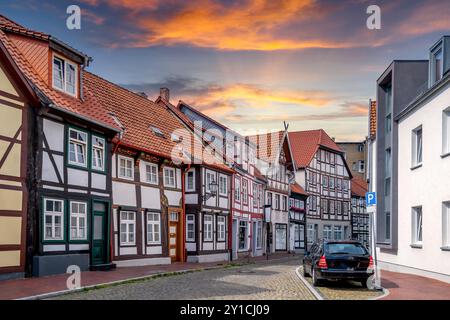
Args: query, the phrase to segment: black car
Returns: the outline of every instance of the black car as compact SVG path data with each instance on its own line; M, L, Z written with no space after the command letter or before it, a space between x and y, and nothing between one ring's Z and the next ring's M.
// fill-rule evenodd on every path
M320 240L312 245L310 250L306 252L303 261L303 276L312 276L314 286L320 285L321 281L326 279L333 280L341 280L346 279L360 282L363 286L367 286L367 279L374 274L372 257L364 245L357 241L334 241Z

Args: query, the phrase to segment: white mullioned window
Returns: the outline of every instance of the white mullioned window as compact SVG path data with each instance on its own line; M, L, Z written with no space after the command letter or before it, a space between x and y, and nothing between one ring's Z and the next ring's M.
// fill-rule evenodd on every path
M195 191L195 172L192 168L192 170L189 170L186 174L186 191Z
M155 164L147 164L145 165L146 173L146 182L152 184L158 184L158 166Z
M248 181L245 179L243 179L242 182L242 195L243 203L246 204L248 203Z
M275 208L276 210L280 210L280 196L281 195L277 194L275 196Z
M337 240L341 240L343 239L342 230L342 226L334 226L334 239Z
M204 215L203 218L204 222L203 225L203 229L204 241L212 241L213 239L213 216L211 215Z
M419 206L417 207L413 207L412 210L412 240L411 238L412 244L416 244L421 245L423 241L422 236L422 208L423 207Z
M119 178L125 178L123 179L133 180L134 178L134 159L122 156L118 157L119 163Z
M135 243L136 225L136 213L132 211L121 211L120 214L120 244L123 245L134 245Z
M77 92L78 67L74 64L65 59L55 56L53 58L53 87L57 89L65 92L73 96L75 96Z
M422 164L422 160L423 142L422 130L422 126L420 126L412 131L412 165L413 167Z
M161 228L160 213L152 212L147 212L147 244L160 244L161 242Z
M442 125L443 130L442 135L442 141L443 149L442 154L445 155L450 153L450 107L443 111L443 127Z
M164 167L164 186L169 187L176 187L175 173L175 169L173 168L166 167L165 169Z
M219 191L220 195L225 195L225 197L228 193L227 191L228 189L228 184L227 177L221 175L219 178Z
M236 201L240 201L241 196L240 183L240 179L236 178L235 181L235 199Z
M215 173L210 172L206 172L206 191L209 192L211 191L211 184L215 183Z
M44 198L44 240L64 240L64 202L63 200Z
M69 128L69 156L68 160L69 164L85 167L87 167L87 145L88 135L86 132L73 128Z
M224 216L217 216L217 228L218 226L217 235L217 241L225 241L226 239L226 217Z
M75 201L70 201L70 240L87 240L87 203Z
M193 214L187 214L186 217L186 241L195 241L195 215Z
M323 228L323 239L330 240L332 239L332 227L329 225L325 225Z
M105 167L105 139L97 136L93 135L91 141L92 139L92 169L98 170L100 171L104 171Z
M450 201L443 203L442 222L442 247L445 248L450 249Z

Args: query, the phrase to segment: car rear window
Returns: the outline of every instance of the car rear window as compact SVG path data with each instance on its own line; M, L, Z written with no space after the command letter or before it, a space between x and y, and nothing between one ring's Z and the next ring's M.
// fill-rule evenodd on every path
M356 243L327 243L329 244L325 244L325 254L350 254L363 255L368 253L366 249L365 249L363 245Z

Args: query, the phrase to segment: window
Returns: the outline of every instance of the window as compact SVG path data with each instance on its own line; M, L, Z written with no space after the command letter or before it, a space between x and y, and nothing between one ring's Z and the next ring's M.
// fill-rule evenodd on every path
M256 208L258 205L258 188L256 183L253 183L252 186L253 203L253 208Z
M240 187L240 179L236 178L235 181L235 199L236 201L240 201L241 194Z
M220 195L224 195L227 196L228 194L228 188L227 177L225 176L220 176L219 179L219 191Z
M364 145L363 144L359 144L358 147L358 152L364 152Z
M186 174L186 191L195 191L195 174L194 170L189 170Z
M70 240L87 240L87 204L84 202L79 202L71 201L70 204Z
M347 191L348 191L349 187L349 181L347 180L343 180L343 188L344 192Z
M329 185L330 189L334 189L335 187L335 181L334 177L330 177L329 180Z
M169 187L174 187L176 186L175 181L175 169L173 168L164 168L164 186Z
M86 155L87 145L87 133L73 128L69 128L69 164L77 165L78 166L87 167L87 159Z
M342 213L341 208L342 210L342 205L340 201L336 201L336 210L338 215L341 215Z
M217 225L218 229L217 236L217 241L225 241L226 237L226 220L224 216L217 216Z
M334 226L334 239L337 240L341 240L343 239L342 228L341 226Z
M125 178L123 179L133 180L134 178L134 160L130 158L122 157L124 156L119 156L119 178Z
M312 244L316 239L317 241L318 233L318 225L316 224L307 224L307 238L308 244Z
M100 171L104 171L105 167L105 139L92 135L92 169L98 170Z
M390 114L386 116L385 124L386 134L389 134L392 130L392 123L391 114Z
M342 179L338 178L336 178L336 188L339 190L341 190L342 183Z
M262 229L263 222L261 221L257 221L256 239L256 245L257 249L263 248L262 247L262 233L263 227Z
M285 224L275 224L275 250L279 250L283 251L287 250L287 225Z
M248 181L245 179L243 179L242 182L242 190L243 196L242 194L243 199L243 203L246 204L248 203Z
M272 206L273 201L272 197L272 193L270 192L269 192L267 194L267 206L268 204L271 208Z
M364 173L365 171L365 161L363 160L359 160L358 163L358 172L360 173Z
M154 184L158 184L158 166L155 164L147 164L145 165L146 171L146 182L149 183Z
M432 54L431 69L431 73L432 81L431 85L442 79L443 75L443 52L442 47L438 47Z
M324 199L322 199L321 202L322 213L328 213L328 200Z
M442 224L442 232L443 238L442 240L444 249L445 248L450 248L450 200L449 202L445 202L443 203Z
M159 244L161 243L161 239L160 234L161 234L160 225L160 213L148 212L147 215L147 244Z
M247 222L245 221L240 221L239 224L239 242L238 246L239 250L245 250L247 246Z
M206 191L209 192L211 191L211 184L215 183L215 173L210 172L206 172Z
M391 239L391 216L390 212L386 212L385 215L385 239L386 241L390 241Z
M76 88L77 78L77 69L76 65L65 60L61 58L55 56L53 59L53 87L69 94L75 96L77 87Z
M443 111L443 136L442 140L443 146L443 152L441 152L445 155L450 153L450 108L447 108L447 109Z
M275 196L275 208L276 210L280 210L280 196L281 195L277 194Z
M189 241L195 241L195 215L191 214L187 214L186 217L186 240Z
M334 214L335 212L335 204L334 200L330 200L329 205L329 210L330 214Z
M204 231L203 229L204 237L204 241L212 241L213 239L213 235L212 237L213 231L213 217L210 215L204 215Z
M120 244L123 245L135 245L136 214L135 212L127 211L121 211L120 214Z
M287 211L287 196L283 196L283 211Z
M325 225L323 229L323 239L330 240L332 239L332 229L330 225Z
M422 244L422 207L418 206L420 207L416 207L412 208L412 240L411 238L412 244L418 244L418 245Z
M391 150L389 147L385 152L385 177L390 177L391 173Z
M422 162L422 143L423 145L422 138L422 127L420 126L412 131L412 167L417 166L421 164Z
M322 176L322 181L323 187L328 187L328 177L326 176Z
M64 236L64 204L63 200L48 199L44 199L44 240L63 240Z

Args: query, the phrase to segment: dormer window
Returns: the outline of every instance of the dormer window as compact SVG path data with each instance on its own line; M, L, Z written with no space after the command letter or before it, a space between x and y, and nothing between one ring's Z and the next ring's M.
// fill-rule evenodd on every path
M150 128L156 136L158 136L164 138L164 134L163 133L160 129L156 127L150 126Z
M77 65L66 60L58 56L53 56L53 88L60 90L73 96L76 96L77 90Z
M443 52L442 48L440 48L435 52L433 54L432 61L433 83L435 83L442 79L443 75Z

